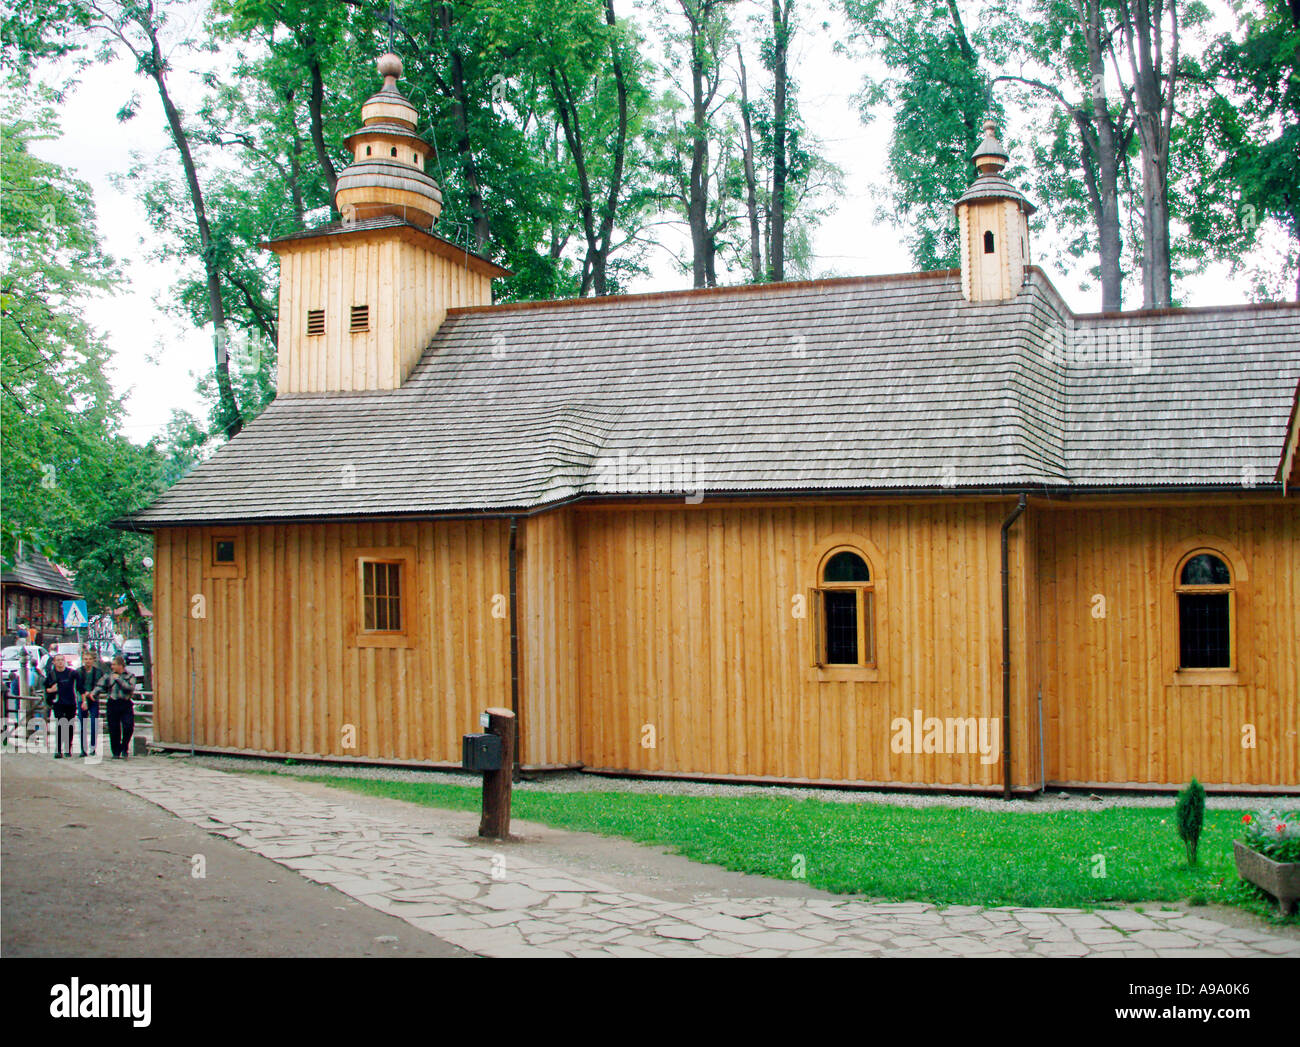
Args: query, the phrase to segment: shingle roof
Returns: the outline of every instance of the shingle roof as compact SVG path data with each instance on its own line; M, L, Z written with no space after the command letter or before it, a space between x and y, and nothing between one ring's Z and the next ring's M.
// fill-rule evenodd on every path
M44 592L72 597L81 597L80 593L72 582L49 560L37 551L24 546L12 568L0 574L0 581L5 585L17 585Z
M527 509L582 495L717 492L1238 484L1251 466L1260 485L1272 479L1300 369L1300 309L1248 309L1073 317L1040 271L1031 268L1027 287L1009 303L964 302L958 272L463 310L451 313L403 387L389 392L286 396L134 519L141 524Z

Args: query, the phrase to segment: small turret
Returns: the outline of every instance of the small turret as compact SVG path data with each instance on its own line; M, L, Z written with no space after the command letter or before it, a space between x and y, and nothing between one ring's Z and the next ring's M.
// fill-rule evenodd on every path
M989 119L984 122L984 137L972 156L979 175L955 205L961 239L963 296L971 302L995 301L1012 298L1019 292L1029 260L1028 218L1036 210L1018 189L1000 175L1009 157L997 137L995 121Z

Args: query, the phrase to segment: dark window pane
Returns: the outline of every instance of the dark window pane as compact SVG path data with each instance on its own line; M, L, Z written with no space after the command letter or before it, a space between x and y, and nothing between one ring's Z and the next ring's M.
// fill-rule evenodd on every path
M853 552L843 551L832 556L825 566L824 575L824 582L865 582L870 580L868 568L864 560Z
M388 569L389 573L388 594L394 598L399 598L401 594L400 589L400 565L396 564L389 564Z
M841 591L829 591L825 593L826 663L858 665L857 592L853 590Z
M1229 641L1229 595L1225 593L1185 593L1179 595L1180 649L1180 667L1185 668L1230 668Z
M233 540L216 540L214 544L214 559L216 563L235 563L235 544Z
M367 596L363 598L364 612L364 628L367 630L374 630L376 626L375 622L376 618L375 603L374 597Z
M1225 563L1218 557L1207 553L1203 553L1191 558L1184 566L1181 578L1181 585L1225 585L1230 583L1230 573Z
M395 631L400 631L402 627L401 620L401 608L400 599L394 598L390 600L389 621L389 628Z

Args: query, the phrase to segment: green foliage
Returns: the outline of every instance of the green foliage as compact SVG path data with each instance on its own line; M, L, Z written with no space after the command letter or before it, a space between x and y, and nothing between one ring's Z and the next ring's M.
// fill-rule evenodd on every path
M1191 64L1187 75L1196 89L1185 123L1189 148L1182 153L1190 170L1186 212L1190 239L1205 257L1229 259L1235 272L1245 269L1241 255L1262 242L1262 234L1272 226L1282 237L1274 259L1249 272L1258 300L1300 298L1300 28L1283 0L1249 3L1237 0L1238 33L1217 36L1202 60Z
M880 82L868 81L859 96L860 116L869 123L880 106L888 107L894 121L888 156L890 181L880 192L883 202L877 218L899 227L917 268L927 270L958 267L961 249L952 207L974 178L970 157L982 138L982 122L990 114L1001 123L1001 111L993 97L988 73L981 68L979 54L983 41L969 33L955 2L944 5L917 0L841 0L855 40L863 42L887 64L891 76Z
M1253 816L1248 814L1241 819L1246 826L1243 839L1250 848L1277 862L1300 862L1300 809L1280 814L1275 810L1264 810Z
M30 152L30 143L59 133L45 99L27 99L13 90L3 116L3 148L0 157L7 201L0 218L8 264L0 284L0 421L5 435L0 451L0 487L4 501L3 556L8 563L22 539L76 572L77 584L96 613L121 606L128 621L139 621L139 606L150 603L150 570L143 564L152 544L148 537L111 529L109 522L139 507L186 465L186 449L171 450L162 442L140 448L120 434L122 412L104 372L110 356L102 338L81 315L86 301L119 285L117 264L102 252L95 229L93 201L88 186Z
M1205 809L1205 790L1194 776L1190 783L1178 794L1175 810L1179 838L1183 841L1186 851L1188 864L1192 866L1197 865L1197 852L1204 821Z

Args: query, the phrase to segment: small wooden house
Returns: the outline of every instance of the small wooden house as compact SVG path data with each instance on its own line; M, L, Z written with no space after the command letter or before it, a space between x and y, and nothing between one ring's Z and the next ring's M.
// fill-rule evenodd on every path
M70 574L47 558L27 542L19 542L11 567L0 574L0 605L3 609L4 633L16 642L26 643L32 641L48 644L67 639L76 639L76 633L65 630L62 606L63 600L74 600L82 598Z
M1053 786L1172 788L1195 775L1212 787L1294 792L1300 781L1300 512L1279 468L1300 368L1300 307L1277 304L1076 315L1029 256L1028 202L1000 173L1007 157L989 124L971 188L955 205L964 249L961 270L553 302L491 305L491 280L504 271L437 236L438 189L425 174L415 111L396 89L400 61L383 58L384 88L367 102L337 196L343 222L270 242L281 261L278 397L262 416L128 523L156 536L157 739L188 746L193 688L195 745L205 750L456 766L460 739L487 705L518 710L522 768L867 786L1017 791Z

